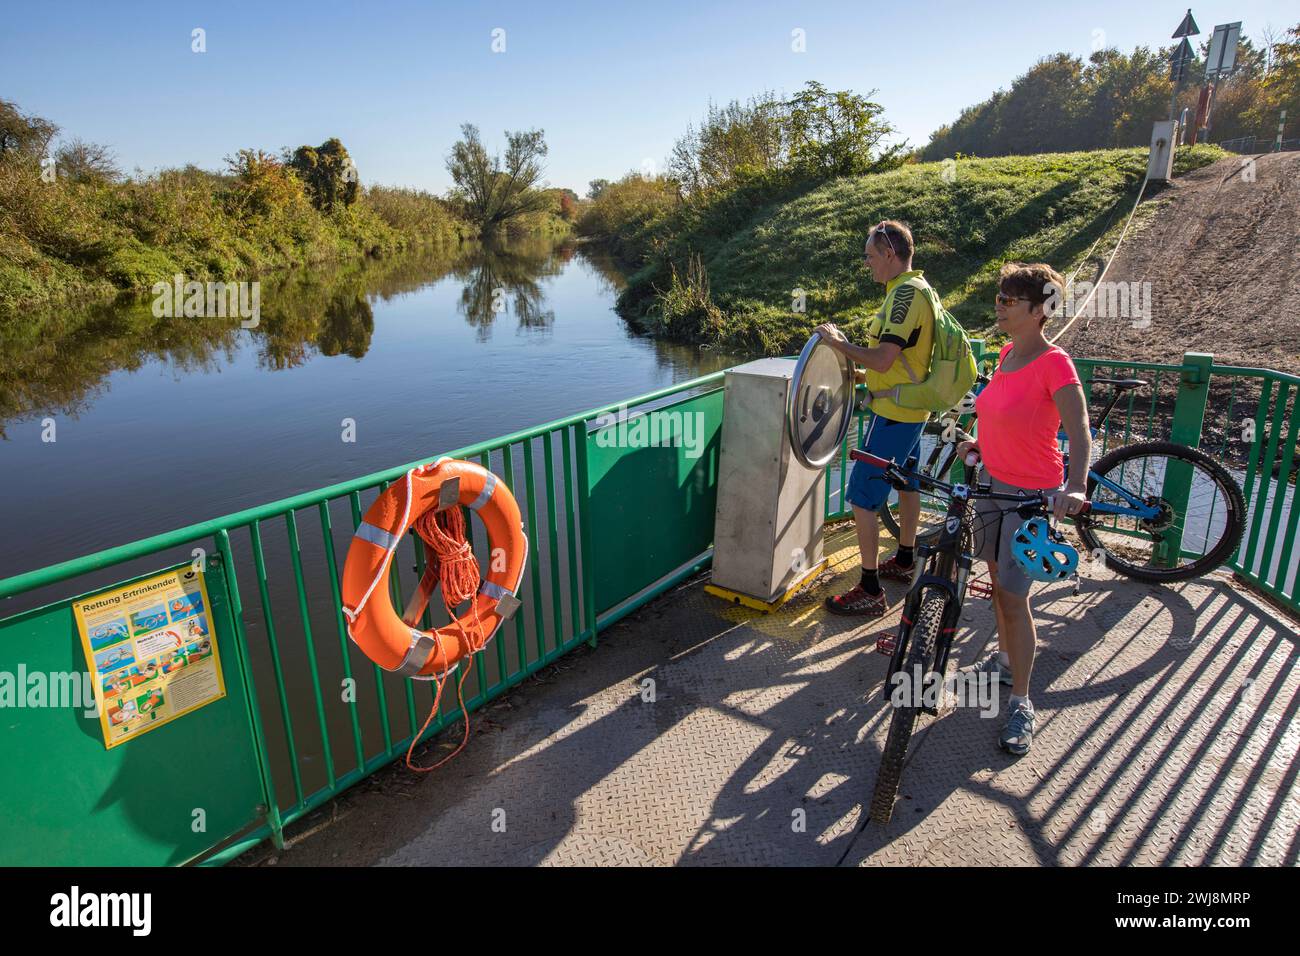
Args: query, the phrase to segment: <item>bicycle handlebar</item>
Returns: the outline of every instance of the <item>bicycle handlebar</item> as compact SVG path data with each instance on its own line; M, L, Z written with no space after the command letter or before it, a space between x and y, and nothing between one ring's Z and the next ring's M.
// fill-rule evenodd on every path
M862 450L851 450L849 457L853 460L863 462L883 470L887 479L896 482L904 482L913 478L924 486L941 491L951 497L955 486L925 474L900 466L891 459L886 459ZM994 500L1015 501L1024 504L1036 503L1047 508L1052 507L1052 496L1041 494L1034 496L1017 495L980 490L978 486L973 486L970 497ZM1091 509L1092 501L1085 500L1082 508L1070 517L1077 517L1085 514Z

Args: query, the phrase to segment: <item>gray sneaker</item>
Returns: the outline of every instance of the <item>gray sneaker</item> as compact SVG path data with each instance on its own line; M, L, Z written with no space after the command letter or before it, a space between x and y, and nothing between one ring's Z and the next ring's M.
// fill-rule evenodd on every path
M978 673L983 672L995 676L1001 685L1011 686L1013 682L1010 669L1001 665L998 651L994 653L980 665L971 666L971 670Z
M1003 749L1016 756L1023 756L1029 751L1032 741L1035 713L1021 701L1014 706L1000 735L999 744Z

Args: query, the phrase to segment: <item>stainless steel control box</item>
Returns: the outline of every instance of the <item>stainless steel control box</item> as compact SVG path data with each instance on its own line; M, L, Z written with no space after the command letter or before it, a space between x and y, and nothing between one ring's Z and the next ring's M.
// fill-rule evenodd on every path
M792 453L787 414L796 362L786 359L761 359L728 370L726 374L715 527L712 584L768 603L776 600L822 562L825 503L825 470L805 468Z

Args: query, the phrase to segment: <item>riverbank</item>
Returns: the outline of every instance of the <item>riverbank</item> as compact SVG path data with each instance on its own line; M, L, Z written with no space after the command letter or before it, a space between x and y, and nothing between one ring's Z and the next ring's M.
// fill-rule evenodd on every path
M419 245L457 245L470 231L436 197L420 192L379 187L361 191L357 201L322 212L311 203L300 181L281 164L244 156L228 175L189 167L121 181L62 178L31 160L0 163L0 321L25 309L80 299L102 299L124 291L142 291L178 273L199 281L240 279L279 268L386 255Z
M419 249L451 254L478 239L478 231L443 200L424 191L376 186L361 189L354 203L327 210L316 209L297 178L272 161L245 158L226 175L188 167L125 181L44 179L42 167L33 162L0 163L0 322L26 311L77 301L78 305L107 300L123 292L145 292L155 283L179 274L196 281L242 280L288 268L382 258ZM517 226L550 240L568 232L568 224L549 211Z
M1118 233L1144 178L1148 150L1127 149L909 164L889 172L841 178L819 184L751 184L701 200L666 203L660 197L627 204L627 211L604 220L601 238L638 265L619 300L618 311L636 327L656 335L744 351L780 354L796 351L819 322L836 321L852 337L864 334L866 319L881 303L884 289L873 282L861 264L862 243L871 226L885 217L910 222L917 240L916 264L937 288L945 304L973 335L990 331L997 269L1008 260L1045 261L1068 273L1094 248L1107 249L1108 233ZM1175 169L1179 175L1209 164L1226 155L1215 146L1179 149Z

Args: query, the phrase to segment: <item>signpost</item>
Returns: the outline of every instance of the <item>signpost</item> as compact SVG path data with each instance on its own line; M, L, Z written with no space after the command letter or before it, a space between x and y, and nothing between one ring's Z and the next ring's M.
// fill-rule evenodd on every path
M1236 53L1241 31L1241 22L1217 25L1212 35L1207 56L1205 78L1208 83L1230 74L1235 68Z
M1170 59L1170 75L1173 87L1168 120L1156 121L1153 128L1147 177L1154 181L1167 181L1172 177L1173 153L1181 140L1180 131L1185 125L1176 120L1177 97L1189 71L1190 64L1194 58L1194 52L1187 38L1200 32L1189 8L1187 13L1171 38L1182 40Z
M1189 7L1185 16L1171 38L1182 40L1171 59L1171 78L1173 86L1169 119L1174 120L1176 111L1176 102L1179 90L1186 79L1189 65L1194 58L1194 52L1187 37L1199 35L1200 32Z

